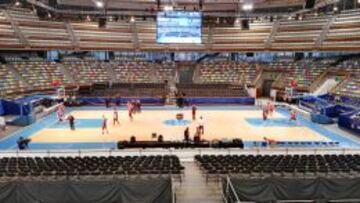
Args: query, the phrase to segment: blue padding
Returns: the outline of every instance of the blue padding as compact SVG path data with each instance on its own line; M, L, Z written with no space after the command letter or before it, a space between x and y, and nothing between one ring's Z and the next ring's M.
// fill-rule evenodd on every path
M353 112L355 109L353 108L341 105L332 105L334 106L327 107L322 109L322 113L332 118L339 117L341 114L349 112Z
M346 113L340 115L338 121L338 126L341 127L342 127L356 133L356 134L360 135L360 122L355 120L356 119L350 118L354 115L360 112L359 110L358 112L354 112Z
M164 99L160 98L155 98L149 97L147 98L122 98L120 99L121 104L125 104L130 100L135 100L133 99L140 100L141 104L146 105L164 105L165 101ZM79 99L79 100L87 105L103 105L105 102L105 98L99 97L83 97ZM115 103L120 100L119 99L112 99L111 102L114 103Z
M0 100L0 116L5 115L5 112L2 104L2 100Z
M349 105L355 106L356 107L360 107L360 99L358 98L352 98L344 96L340 96L342 97L340 98L342 102L343 103Z
M323 124L332 124L335 122L332 120L333 119L323 114L317 113L311 113L311 120L316 123Z
M30 143L29 145L29 149L32 150L36 150L40 149L42 150L46 149L47 150L54 150L73 149L115 149L117 148L117 144L114 142L96 142L72 143L38 143L34 142L36 143ZM13 146L13 149L16 149L16 146Z
M24 104L28 104L29 103L38 101L44 99L54 99L54 96L52 95L30 95L32 96L28 96L20 98L15 100L16 103Z
M15 102L4 100L0 100L0 101L2 108L2 115L27 115L31 114L31 108L29 104L25 105L20 104Z
M232 104L250 105L254 105L255 103L255 99L250 97L225 97L227 98L221 97L190 97L192 98L187 98L187 102L190 104Z

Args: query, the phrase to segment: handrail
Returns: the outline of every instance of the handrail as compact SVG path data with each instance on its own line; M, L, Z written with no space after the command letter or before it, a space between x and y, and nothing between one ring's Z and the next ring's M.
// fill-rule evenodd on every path
M136 50L138 50L140 47L138 34L137 27L135 22L131 22L130 24L130 28L132 32L132 38L133 46L135 47L132 47Z
M264 70L262 67L254 80L253 79L252 86L256 87L257 84L261 78Z
M343 85L347 83L347 80L351 78L350 75L347 75L344 80L339 83L328 92L336 94L336 90L343 86Z
M212 49L213 41L214 43L213 36L213 31L214 33L213 29L214 31L213 27L209 27L208 30L209 28L208 36L206 44L207 51L208 50L210 51Z
M231 191L232 192L236 200L236 203L241 203L241 202L238 195L235 190L232 184L229 176L227 176L226 179L226 191L228 195ZM226 195L225 198L227 199Z
M276 36L278 29L280 26L280 21L278 20L273 24L272 28L271 33L270 33L268 38L265 43L265 49L270 49L272 47L272 43L274 36Z
M7 20L10 22L13 29L18 37L20 42L28 48L30 47L30 43L29 42L25 36L22 32L17 23L18 22L15 22L11 15L5 10L2 10L3 13Z
M322 31L319 35L315 42L315 47L317 48L321 48L324 40L327 36L327 35L329 32L330 28L334 22L335 20L338 16L339 15L336 15L332 16L332 17L328 19L327 23L322 27Z
M66 30L68 34L70 39L69 39L72 43L73 47L78 48L79 48L79 41L77 37L75 35L74 30L72 25L69 21L65 21L64 23L66 28Z
M26 150L22 151L16 150L0 150L0 157L18 157L37 156L41 157L62 156L110 156L124 156L129 155L129 156L152 155L160 155L169 154L178 156L181 160L193 160L195 155L200 154L202 155L207 154L211 155L212 154L239 155L248 155L277 154L289 155L296 154L311 154L315 155L320 154L355 154L360 153L360 148L343 148L337 147L299 148L268 148L255 147L242 149L237 148L219 149L212 148L176 149L171 148L169 149L162 148L142 149L125 149L121 150L115 149L72 149L66 150L62 149L46 150Z

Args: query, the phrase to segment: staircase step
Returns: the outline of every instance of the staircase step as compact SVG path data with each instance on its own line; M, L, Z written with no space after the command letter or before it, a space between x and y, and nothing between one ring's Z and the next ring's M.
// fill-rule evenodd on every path
M184 162L183 164L185 167L185 176L181 185L176 188L177 202L180 203L187 203L191 202L202 203L219 203L223 202L222 199L222 194L221 187L214 183L208 183L207 185L205 178L202 174L198 166L193 162Z

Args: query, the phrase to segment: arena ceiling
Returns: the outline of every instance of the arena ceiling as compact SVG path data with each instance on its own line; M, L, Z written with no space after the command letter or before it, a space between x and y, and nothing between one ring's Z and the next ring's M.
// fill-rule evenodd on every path
M57 0L57 4L61 6L71 6L92 7L96 7L98 2L102 2L105 7L109 9L139 10L157 10L166 6L172 6L176 8L190 10L195 9L205 11L218 11L237 10L245 4L253 4L254 8L263 8L284 7L303 6L305 0Z
M0 0L2 1L19 2L24 3L21 5L29 5L39 10L43 9L47 12L51 12L57 14L65 15L69 14L73 15L103 15L126 16L156 16L156 11L165 10L166 7L170 7L175 10L191 10L202 11L204 16L211 17L247 17L263 15L276 15L278 16L301 12L305 10L304 7L306 0ZM343 0L315 0L315 8L317 8L336 3ZM247 10L243 8L247 5L251 5L251 9Z

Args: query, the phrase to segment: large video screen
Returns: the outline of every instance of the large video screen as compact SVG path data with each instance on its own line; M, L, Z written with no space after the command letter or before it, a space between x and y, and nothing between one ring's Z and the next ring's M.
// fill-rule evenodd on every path
M201 43L202 27L202 23L201 12L173 11L167 11L165 12L158 12L157 17L157 43Z

